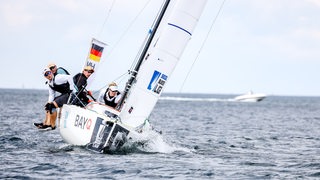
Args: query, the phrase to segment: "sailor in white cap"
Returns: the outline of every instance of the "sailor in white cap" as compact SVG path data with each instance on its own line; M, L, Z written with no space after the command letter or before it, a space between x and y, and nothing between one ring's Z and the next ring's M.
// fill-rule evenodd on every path
M48 84L49 95L47 104L45 106L46 113L46 117L43 123L34 123L34 125L38 127L40 129L46 129L51 128L52 130L56 128L55 124L57 115L56 108L62 107L62 105L67 103L70 94L74 89L74 85L73 80L71 75L61 74L54 75L54 73L49 68L45 68L43 72L44 77L48 80L46 84ZM59 95L57 94L60 93Z
M122 96L118 89L117 83L113 82L111 83L110 83L107 89L103 89L101 90L98 98L98 102L102 103L104 104L115 108L117 105Z

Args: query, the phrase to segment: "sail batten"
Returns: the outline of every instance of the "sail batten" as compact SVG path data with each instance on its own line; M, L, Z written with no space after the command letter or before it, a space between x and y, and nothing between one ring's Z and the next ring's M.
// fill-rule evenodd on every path
M190 32L187 30L177 25L170 23L168 23L168 25L175 27L185 32L191 36L192 36L191 32Z

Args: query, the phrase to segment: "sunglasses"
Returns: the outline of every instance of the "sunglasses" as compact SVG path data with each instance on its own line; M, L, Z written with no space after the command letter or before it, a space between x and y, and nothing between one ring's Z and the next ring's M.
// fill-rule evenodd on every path
M91 70L83 70L86 71L89 73L93 73L93 71Z
M46 71L48 72L45 72L44 76L46 77L50 75L51 73L51 71Z
M53 70L55 67L56 69L56 66L52 66L48 69Z

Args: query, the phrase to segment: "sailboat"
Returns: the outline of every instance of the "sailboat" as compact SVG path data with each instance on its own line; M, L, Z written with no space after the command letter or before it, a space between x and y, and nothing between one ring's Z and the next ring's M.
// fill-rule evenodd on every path
M128 139L137 137L145 131L151 128L148 118L160 97L163 89L179 60L188 42L191 38L193 31L206 4L206 0L166 0L163 4L145 44L134 67L130 72L130 76L126 84L121 100L115 109L99 103L93 102L84 107L84 108L69 104L62 105L60 119L60 134L64 141L70 144L75 145L85 146L89 149L98 152L104 152L116 149L122 146Z

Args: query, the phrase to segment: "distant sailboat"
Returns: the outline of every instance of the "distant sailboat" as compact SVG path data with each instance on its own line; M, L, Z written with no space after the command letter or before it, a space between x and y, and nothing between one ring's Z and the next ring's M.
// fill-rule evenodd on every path
M67 143L75 145L86 145L88 149L99 152L103 152L121 147L128 138L138 137L145 130L150 129L150 127L148 119L154 107L159 99L163 89L181 56L191 36L206 3L206 0L166 0L144 47L139 56L139 60L135 65L133 70L130 71L131 76L128 80L123 94L123 98L116 109L97 103L90 103L84 108L73 105L66 104L62 107L60 119L60 133L62 137ZM169 18L162 18L165 16Z
M261 101L268 96L266 94L258 93L254 93L251 91L249 91L249 92L243 95L237 96L234 98L236 101L249 102L257 102Z

